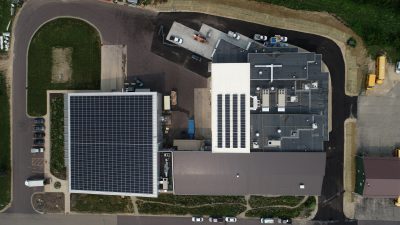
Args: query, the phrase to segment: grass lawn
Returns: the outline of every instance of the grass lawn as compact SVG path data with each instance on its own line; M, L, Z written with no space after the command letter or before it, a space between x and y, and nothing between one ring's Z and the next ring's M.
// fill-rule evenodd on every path
M158 202L162 203L166 203L183 206L197 206L206 204L221 203L233 203L246 204L244 196L201 196L183 195L161 194L156 198L142 198L144 197L137 198L146 201Z
M51 155L50 160L50 169L52 174L57 177L61 179L66 179L66 168L64 162L64 101L63 94L50 94L50 104L51 110L50 114L51 136L50 138L51 142L50 150Z
M241 204L220 204L204 206L196 207L187 207L176 205L168 205L160 203L156 203L146 202L139 199L137 202L139 213L148 214L170 214L183 215L187 214L196 215L224 216L235 216L239 214L244 211L245 211L246 207Z
M5 32L9 21L10 21L11 17L10 11L11 7L11 0L0 0L0 32Z
M77 212L103 213L133 213L133 205L130 197L123 198L119 196L98 195L76 194L71 194L71 210Z
M305 0L257 0L259 1L266 2L283 6L294 9L297 9L313 11L325 11L334 14L340 18L365 41L368 50L371 56L375 56L381 50L385 51L392 61L399 60L400 58L400 1L394 0Z
M10 161L10 114L9 109L10 111L9 99L7 91L8 90L5 79L4 75L0 72L0 106L1 104L0 111L0 141L1 145L0 146L0 209L4 208L10 201L11 189L11 184Z
M100 89L101 55L101 42L97 30L87 23L80 20L67 18L61 18L49 22L39 29L32 39L29 49L28 56L28 114L32 116L40 116L46 114L46 90L59 90L66 89L82 90L86 89L91 90L96 90ZM71 62L72 74L71 79L64 83L51 83L52 69L52 52L53 48L72 48Z
M302 196L284 196L274 197L254 196L250 196L249 203L252 208L257 208L261 207L272 206L281 205L294 207L302 201L304 197Z

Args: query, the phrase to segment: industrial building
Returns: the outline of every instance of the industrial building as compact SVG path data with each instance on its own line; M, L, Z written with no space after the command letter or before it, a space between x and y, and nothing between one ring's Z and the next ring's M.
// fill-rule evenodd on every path
M167 37L177 35L184 40L180 46L211 60L211 82L210 86L211 98L211 151L175 151L173 167L174 193L181 195L244 195L248 194L269 195L320 195L325 171L326 155L323 143L329 140L328 113L329 73L323 70L322 56L287 45L267 46L236 32L236 38L203 23L199 31L195 31L175 21ZM193 40L193 34L207 38L206 42L197 42Z
M396 157L357 157L356 186L355 192L359 194L366 197L379 198L398 198L400 195L400 158Z
M65 95L65 128L66 152L65 157L68 170L69 193L77 193L134 196L156 197L158 193L158 174L157 155L159 143L160 129L159 125L161 96L154 92L118 92L106 93L70 93Z

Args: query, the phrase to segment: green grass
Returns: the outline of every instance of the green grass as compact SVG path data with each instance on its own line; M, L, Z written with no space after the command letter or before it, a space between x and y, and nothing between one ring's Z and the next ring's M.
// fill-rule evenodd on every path
M119 196L97 195L75 194L71 194L71 210L77 212L103 213L133 213L133 205L130 197L123 198Z
M80 20L67 18L61 18L49 22L39 29L32 39L29 49L28 56L28 114L32 116L40 116L46 114L46 90L66 90L70 89L79 90L96 90L100 89L101 55L101 43L97 30L85 22ZM51 83L52 57L52 47L63 48L72 48L72 75L71 80L66 83Z
M305 217L309 217L316 206L316 200L314 196L310 196L302 205L293 209L281 207L271 207L255 209L250 210L246 212L246 217L259 217L257 218L263 217L276 218L274 217L281 218L286 218ZM285 196L288 197L290 196Z
M0 0L0 32L5 32L8 24L11 19L10 9L11 7L11 0Z
M300 203L304 197L302 196L284 196L274 197L254 196L250 196L249 203L252 208L256 208L269 206L273 206L280 205L289 206L293 207Z
M52 174L57 177L61 179L66 179L66 168L64 162L64 101L63 94L50 94L50 125L51 131L50 144L51 142L50 149L51 153L50 162L50 169Z
M144 197L137 198L146 201L148 201L166 203L183 206L197 206L206 204L221 203L233 203L246 204L244 196L201 196L183 195L161 194L156 198L142 198Z
M394 0L257 0L259 1L266 2L283 6L294 9L297 9L313 11L325 11L336 15L342 20L363 39L371 56L375 56L380 51L386 52L390 59L393 61L400 59L400 1Z
M137 202L139 213L148 214L170 214L183 215L187 214L196 215L224 216L235 216L243 212L246 208L243 204L221 204L205 206L195 207L187 207L175 205L168 205L160 203L154 203L146 202L139 200Z
M10 202L11 190L10 155L10 109L8 93L7 94L8 89L6 83L4 75L0 72L0 106L1 104L0 111L0 141L1 145L0 146L0 209L2 209Z

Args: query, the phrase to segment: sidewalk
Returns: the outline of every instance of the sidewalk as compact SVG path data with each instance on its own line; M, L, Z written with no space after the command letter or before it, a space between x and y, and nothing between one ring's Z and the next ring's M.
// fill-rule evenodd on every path
M320 35L333 40L341 49L344 58L346 69L346 94L352 96L357 96L361 87L361 79L363 74L360 65L364 65L367 58L366 52L361 39L354 32L332 16L327 13L313 12L297 10L293 10L283 7L254 1L240 0L221 0L217 1L209 0L168 0L167 2L155 5L148 5L145 8L160 12L196 12L225 17L275 27ZM354 37L358 44L355 49L347 48L346 43L349 37Z

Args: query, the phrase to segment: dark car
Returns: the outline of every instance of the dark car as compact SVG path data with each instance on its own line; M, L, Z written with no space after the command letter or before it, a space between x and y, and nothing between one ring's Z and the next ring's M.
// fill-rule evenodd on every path
M44 139L35 139L33 142L34 145L38 145L39 146L44 145Z
M218 223L223 223L224 221L225 220L221 217L210 217L209 220L209 222Z
M34 121L35 124L44 124L45 121L44 118L35 118Z
M43 132L38 132L34 133L33 137L36 138L44 138L45 137L45 133Z
M41 125L37 125L33 127L33 128L35 132L40 131L45 131L45 127Z
M201 62L202 60L201 56L194 54L192 54L191 58L197 61Z

